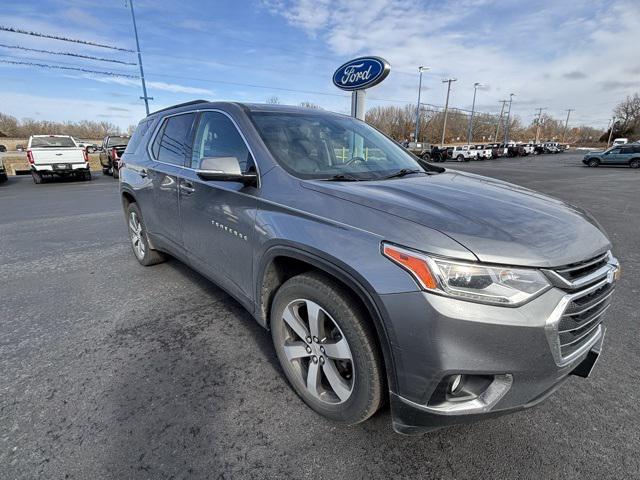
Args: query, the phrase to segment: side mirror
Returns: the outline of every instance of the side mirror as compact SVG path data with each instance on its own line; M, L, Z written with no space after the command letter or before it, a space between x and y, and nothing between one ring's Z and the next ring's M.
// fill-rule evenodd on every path
M257 175L252 172L243 173L240 167L240 163L236 157L204 157L200 163L200 167L196 172L199 177L205 180L224 181L231 181L243 183L245 185L255 185L257 182Z

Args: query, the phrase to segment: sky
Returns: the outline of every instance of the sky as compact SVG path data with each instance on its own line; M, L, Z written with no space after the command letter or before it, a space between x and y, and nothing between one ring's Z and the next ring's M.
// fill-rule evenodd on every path
M574 109L569 124L606 128L615 105L627 95L640 91L640 56L638 52L640 16L637 0L575 0L571 1L479 0L408 1L390 0L212 0L135 0L136 17L151 110L195 99L264 102L275 96L285 105L309 101L336 112L350 113L349 93L338 90L331 81L334 70L350 58L373 54L387 59L392 71L385 81L367 92L367 106L416 104L419 65L431 67L423 76L422 102L443 106L446 94L445 78L457 78L451 89L450 106L471 109L474 82L484 84L477 92L476 111L499 113L501 100L514 93L512 112L529 124L540 106L556 118L565 118L567 109ZM132 76L139 75L136 53L0 31L0 112L18 117L61 121L96 120L112 122L124 129L145 116L140 80L128 77L5 63L1 61L38 63ZM26 1L4 0L0 25L132 50L136 50L129 4L124 0L36 0ZM97 60L9 48L16 47L71 53L101 58Z

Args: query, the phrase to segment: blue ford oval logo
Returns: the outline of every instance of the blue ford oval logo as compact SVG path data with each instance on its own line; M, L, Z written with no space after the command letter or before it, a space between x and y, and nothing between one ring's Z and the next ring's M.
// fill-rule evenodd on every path
M333 76L333 82L338 88L349 91L358 90L368 88L378 84L384 80L389 73L390 69L390 65L383 59L379 57L361 57L352 60L344 64L337 69Z

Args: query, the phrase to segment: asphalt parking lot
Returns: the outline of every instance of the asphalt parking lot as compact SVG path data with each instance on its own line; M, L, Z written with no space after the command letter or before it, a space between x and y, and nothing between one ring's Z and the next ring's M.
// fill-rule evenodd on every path
M476 424L445 429L419 437L406 437L393 433L386 409L364 424L347 428L331 424L308 409L289 387L277 363L270 338L235 301L211 283L176 260L148 268L140 267L131 253L114 179L95 174L93 182L62 182L34 185L29 177L11 178L0 190L0 478L94 479L245 478L432 478L453 479L526 478L565 479L640 478L640 330L640 252L640 171L623 168L585 168L580 162L580 153L444 165L498 178L550 194L589 210L609 233L624 271L609 315L605 350L591 379L573 379L547 401L534 409Z

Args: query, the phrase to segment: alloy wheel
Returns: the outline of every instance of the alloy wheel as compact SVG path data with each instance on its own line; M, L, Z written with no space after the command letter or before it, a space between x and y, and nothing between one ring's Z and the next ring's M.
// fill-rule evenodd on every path
M348 342L337 324L327 311L313 301L306 299L298 299L289 303L282 314L283 342L282 349L295 373L296 380L316 399L328 404L340 404L348 400L353 392L355 372L352 354Z
M130 235L134 252L138 259L143 260L145 253L145 247L142 230L142 225L136 213L132 211L129 216L129 227Z

